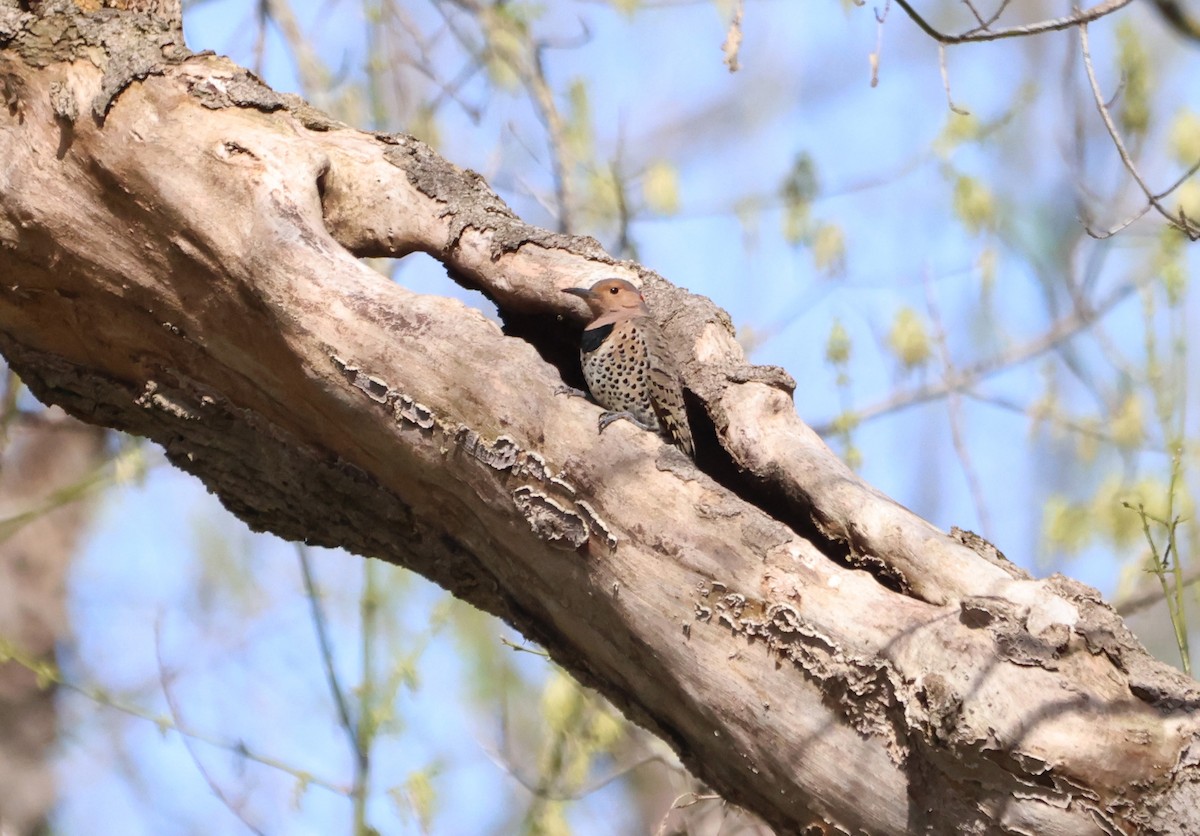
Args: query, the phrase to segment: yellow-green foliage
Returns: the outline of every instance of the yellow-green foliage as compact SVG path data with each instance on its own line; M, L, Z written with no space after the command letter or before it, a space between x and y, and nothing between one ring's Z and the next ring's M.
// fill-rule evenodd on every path
M668 162L660 160L650 164L645 173L642 184L643 197L651 210L663 215L673 215L679 211L679 181L677 169Z
M997 250L992 247L984 247L979 254L976 265L979 272L981 294L987 296L993 291L998 268L999 256Z
M1093 462L1101 449L1102 429L1099 420L1092 416L1088 416L1077 420L1075 424L1078 430L1075 434L1076 438L1075 448L1081 462L1088 463Z
M486 69L493 84L502 89L513 91L519 88L526 66L530 38L529 25L536 15L532 6L514 2L486 5L480 10L478 20L484 32L488 47L484 56Z
M1187 288L1188 274L1185 258L1187 239L1179 230L1169 226L1164 226L1159 235L1153 253L1151 268L1160 279L1169 305L1176 308L1183 299ZM1196 200L1200 203L1200 185L1189 181L1185 186L1192 187L1197 195ZM1189 213L1190 217L1200 218L1200 214L1194 216ZM1196 211L1200 213L1200 206L1196 206Z
M436 795L430 770L418 770L408 776L403 786L392 791L392 798L402 812L416 819L422 832L430 832L436 805Z
M789 244L796 245L803 241L809 228L810 216L810 203L786 203L784 209L782 229L782 235Z
M839 319L834 319L826 343L825 355L826 361L835 366L842 366L848 363L851 357L852 343L849 333L843 324Z
M1145 431L1142 399L1132 393L1125 398L1112 415L1109 429L1114 442L1121 448L1125 450L1131 450L1142 445L1145 439Z
M1181 185L1175 194L1177 209L1182 211L1189 219L1195 221L1200 220L1200 183L1194 177Z
M1128 135L1145 134L1151 120L1151 72L1149 56L1141 40L1136 26L1126 18L1117 25L1118 63L1123 83L1119 111L1119 119L1121 126Z
M548 730L555 732L562 732L572 727L581 701L582 695L577 685L567 675L556 669L549 677L543 690L541 700L542 716Z
M589 95L585 80L581 78L575 78L570 83L567 93L567 112L565 121L564 138L568 152L575 160L589 159L593 154L594 133Z
M1061 495L1053 495L1046 502L1043 509L1043 518L1042 525L1044 542L1049 549L1072 554L1077 552L1087 545L1093 535L1089 511L1086 505L1071 502Z
M441 137L439 125L432 109L424 104L417 108L412 118L407 124L406 129L409 133L425 142L435 149L441 145Z
M839 273L844 270L845 262L845 246L844 233L840 227L832 224L823 223L818 225L812 237L811 245L814 264L819 271L826 273Z
M601 169L595 169L589 172L585 181L585 211L588 218L593 219L598 223L607 222L619 217L622 199L621 186L612 170L606 167Z
M955 180L953 204L955 214L970 232L978 233L993 226L995 219L995 208L992 193L982 182L970 176L960 175Z
M858 414L850 411L840 413L833 419L832 426L835 432L839 434L845 434L850 432L858 427L860 423L860 418Z
M15 662L34 674L37 688L44 689L61 682L61 673L52 659L32 656L26 653L12 640L4 636L0 636L0 664Z
M806 151L797 155L789 172L781 188L781 194L784 204L783 227L783 236L788 243L797 244L803 241L810 233L811 204L819 190L819 186L814 161Z
M911 307L905 306L897 312L888 336L888 345L904 367L911 369L924 365L930 358L932 349L929 334L922 317Z
M1130 509L1141 507L1153 518L1165 519L1169 511L1169 486L1159 479L1147 477L1130 484L1123 483L1115 474L1106 479L1099 487L1092 502L1093 513L1100 531L1118 547L1124 549L1131 548L1143 539L1142 522L1138 514ZM1192 503L1189 495L1177 493L1174 513L1187 517L1191 515Z
M1200 160L1200 114L1185 107L1178 112L1172 122L1169 133L1171 149L1176 161L1185 166L1190 166Z
M857 470L862 466L863 458L861 448L854 446L850 446L844 451L843 458L847 466L853 470Z
M1142 507L1150 519L1166 519L1170 510L1169 485L1157 478L1145 477L1129 484L1115 474L1108 477L1099 485L1091 498L1074 503L1060 495L1054 495L1045 504L1043 514L1043 538L1047 548L1070 554L1077 552L1096 539L1106 542L1123 551L1135 548L1143 539L1143 523L1135 509ZM1194 504L1190 496L1177 488L1173 513L1185 519L1191 516Z
M961 144L978 140L982 133L982 126L978 118L973 115L951 111L940 134L933 142L933 149L940 157L947 158Z
M537 814L529 822L524 832L529 836L570 836L572 831L565 817L565 806L562 801L550 800L543 803L539 808Z
M573 792L584 784L596 755L607 751L621 739L623 732L620 722L609 713L605 705L598 697L586 691L564 672L555 668L547 680L541 698L542 716L547 736L541 755L540 766L544 778L549 778L564 791Z
M586 731L598 750L603 751L611 750L625 735L625 729L621 721L607 710L596 710Z

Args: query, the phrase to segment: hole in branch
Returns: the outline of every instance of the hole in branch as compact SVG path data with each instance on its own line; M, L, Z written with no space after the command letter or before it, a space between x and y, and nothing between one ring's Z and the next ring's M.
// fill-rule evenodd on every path
M379 264L390 264L390 269L384 271L392 280L413 292L454 298L479 311L495 323L502 324L497 307L489 298L479 291L473 290L451 280L443 264L436 259L422 252L415 252L398 259L367 259L368 263Z

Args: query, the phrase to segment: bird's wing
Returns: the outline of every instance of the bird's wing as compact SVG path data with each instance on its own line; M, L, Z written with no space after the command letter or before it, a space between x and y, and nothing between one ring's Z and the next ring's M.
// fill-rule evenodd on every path
M673 443L690 456L694 456L694 446L689 424L677 365L662 333L654 322L647 321L641 329L645 339L649 367L648 378L651 401L654 411Z

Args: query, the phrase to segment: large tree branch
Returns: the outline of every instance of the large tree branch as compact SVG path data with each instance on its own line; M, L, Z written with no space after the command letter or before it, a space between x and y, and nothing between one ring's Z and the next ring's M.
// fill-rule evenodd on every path
M95 118L83 108L115 84L92 32L98 16L71 16L71 36L93 48L47 60L57 42L29 14L1 22L0 208L0 349L38 395L85 419L151 437L253 528L382 558L414 569L540 641L557 661L670 742L697 774L786 833L823 821L851 831L1096 833L1197 825L1195 684L1151 660L1096 593L1065 578L1031 581L975 538L950 538L860 481L796 416L784 372L748 366L723 312L632 263L613 261L594 241L546 232L521 223L475 173L460 171L413 138L359 133L268 90L239 68L215 56L175 57L145 69ZM683 360L700 442L698 467L651 434L619 421L598 438L594 405L556 394L571 334L558 318L577 313L557 290L611 274L639 280ZM509 334L452 299L416 295L383 280L353 256L430 252L457 280L488 293L505 316Z

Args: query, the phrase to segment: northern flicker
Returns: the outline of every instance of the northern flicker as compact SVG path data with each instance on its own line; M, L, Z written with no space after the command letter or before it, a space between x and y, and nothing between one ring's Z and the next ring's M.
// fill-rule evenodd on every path
M583 332L581 343L581 365L590 394L606 411L599 420L600 432L616 419L625 418L645 429L661 434L689 456L694 456L694 446L687 418L680 379L675 362L657 325L650 315L641 292L629 282L619 279L606 279L589 288L567 288L562 291L583 298L594 317Z

